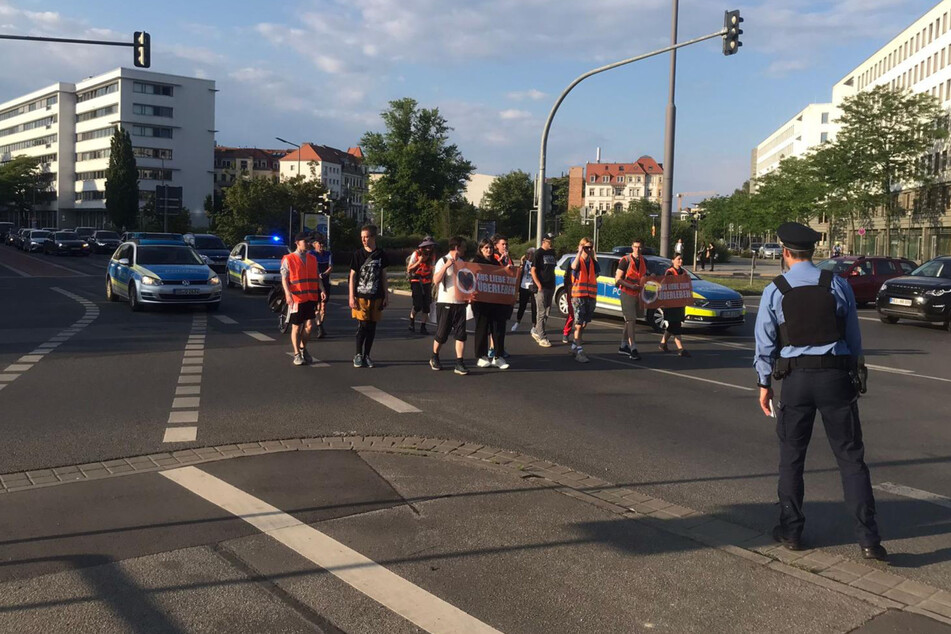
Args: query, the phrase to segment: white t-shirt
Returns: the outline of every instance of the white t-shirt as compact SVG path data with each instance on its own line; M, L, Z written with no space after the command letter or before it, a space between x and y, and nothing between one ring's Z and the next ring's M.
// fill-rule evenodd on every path
M437 295L437 303L453 304L463 304L467 302L457 300L454 291L454 267L449 263L448 256L444 256L437 261L434 273L434 279L438 276L443 269L447 269L445 275L442 280L436 285L438 290Z

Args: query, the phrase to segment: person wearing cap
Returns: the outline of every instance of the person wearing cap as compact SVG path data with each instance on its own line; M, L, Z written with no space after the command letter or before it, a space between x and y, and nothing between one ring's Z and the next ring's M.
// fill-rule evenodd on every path
M816 411L821 413L827 437L839 467L846 504L854 517L857 540L864 558L885 560L888 553L881 544L869 471L864 460L864 447L857 403L860 393L865 390L861 335L853 292L845 279L814 267L812 257L820 234L800 223L786 222L778 228L777 234L783 246L782 258L789 271L776 277L763 293L755 325L755 360L760 407L766 416L775 416L780 446L778 497L780 505L779 523L773 530L773 538L791 550L799 550L805 521L803 469ZM772 378L784 380L779 400L773 402Z
M326 314L327 300L330 294L330 275L332 271L332 253L327 247L326 242L326 238L323 234L318 232L313 235L313 251L318 263L318 271L321 282L321 286L324 293L324 298L319 302L315 323L317 331L316 338L322 338L326 336L324 325L326 318Z
M318 304L327 297L320 284L317 259L309 249L311 239L308 233L302 232L295 236L296 250L284 256L281 263L281 278L289 313L289 322L291 326L291 340L294 357L293 364L297 366L313 364L314 359L307 349Z
M433 272L436 258L434 250L436 243L431 236L427 236L417 247L407 261L407 274L410 281L412 296L412 306L409 318L409 330L415 333L415 321L417 316L421 316L420 335L428 335L426 323L428 321L432 299Z
M541 247L536 250L533 261L531 272L532 277L537 289L535 300L537 313L535 324L530 334L540 347L549 348L551 344L547 336L546 327L551 308L555 288L557 256L552 246L554 237L551 233L546 233L542 238Z

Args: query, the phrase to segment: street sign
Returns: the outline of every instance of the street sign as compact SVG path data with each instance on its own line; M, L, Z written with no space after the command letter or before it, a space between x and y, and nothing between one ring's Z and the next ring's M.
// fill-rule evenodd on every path
M490 238L496 233L496 221L477 221L477 231L476 240L479 241Z
M327 246L330 247L330 217L328 214L316 213L305 213L303 216L303 228L313 233L317 233L321 234L325 237Z
M156 212L163 214L175 214L181 212L183 207L183 187L179 186L171 186L157 185L155 189L155 204Z

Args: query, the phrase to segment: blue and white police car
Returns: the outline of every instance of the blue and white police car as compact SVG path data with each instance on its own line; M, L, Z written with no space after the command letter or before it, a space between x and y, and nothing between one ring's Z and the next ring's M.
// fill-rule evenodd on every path
M220 304L222 287L220 279L203 261L193 248L178 240L135 239L120 245L109 262L106 283L106 296L109 301L127 300L132 311L141 310L145 305L164 304L204 304L208 310L216 310Z
M289 251L281 236L253 236L249 235L231 251L227 264L227 283L229 287L239 285L246 294L255 289L268 289L281 283L280 268L282 259Z

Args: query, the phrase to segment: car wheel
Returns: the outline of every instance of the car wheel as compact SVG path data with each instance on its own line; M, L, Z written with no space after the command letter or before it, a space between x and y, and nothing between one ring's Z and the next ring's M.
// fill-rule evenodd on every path
M251 293L251 288L249 285L247 276L246 272L242 273L241 284L242 292L246 294Z
M562 316L566 318L569 314L569 303L570 299L563 288L557 292L555 299L555 303Z
M111 277L107 277L106 284L106 296L107 300L111 302L115 302L119 301L119 297L115 294L112 283Z
M137 295L134 283L130 281L128 287L128 300L130 308L133 312L139 312L141 309L141 305L137 298Z
M647 322L656 333L663 333L666 328L666 321L664 315L663 308L653 309L647 311Z
M898 317L882 315L880 318L880 322L887 324L894 324L898 323L899 319Z

